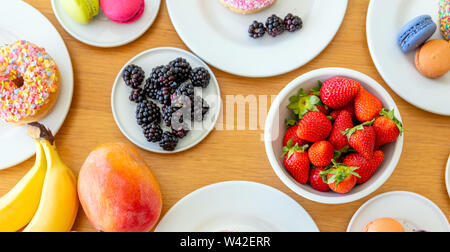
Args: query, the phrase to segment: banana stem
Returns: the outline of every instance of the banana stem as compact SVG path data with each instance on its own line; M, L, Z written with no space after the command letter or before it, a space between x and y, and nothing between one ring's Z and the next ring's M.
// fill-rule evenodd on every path
M38 122L33 122L35 123L30 123L28 129L28 135L34 139L37 140L44 140L48 141L51 145L54 145L55 139L55 138L51 131L42 124Z

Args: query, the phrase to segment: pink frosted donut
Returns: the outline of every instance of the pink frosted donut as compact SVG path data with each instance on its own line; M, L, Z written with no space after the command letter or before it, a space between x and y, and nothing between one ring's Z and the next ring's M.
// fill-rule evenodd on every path
M26 41L21 40L12 44L6 45L0 48L0 119L12 125L22 125L43 119L51 110L55 104L59 93L59 74L56 63L44 49Z
M277 0L219 0L222 4L234 12L241 14L251 14L256 13L264 9L269 7L274 4Z

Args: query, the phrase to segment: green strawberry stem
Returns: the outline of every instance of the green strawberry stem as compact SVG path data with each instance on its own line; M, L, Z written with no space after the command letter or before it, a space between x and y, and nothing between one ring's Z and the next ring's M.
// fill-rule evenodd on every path
M306 151L306 150L309 146L310 145L305 145L300 147L297 143L294 147L293 144L293 140L291 139L287 142L287 146L283 147L283 153L282 158L284 158L288 153L288 159L296 152L302 153Z
M383 108L380 112L381 117L382 116L385 116L392 120L397 126L400 132L400 135L402 135L404 131L404 128L402 122L399 121L395 116L395 109L393 109L390 111L386 110L388 109Z
M357 131L359 130L363 130L364 128L364 126L371 126L375 122L375 118L374 120L362 123L363 124L358 125L353 128L346 129L346 130L341 132L345 137L346 135L349 140L353 134Z
M360 168L358 167L350 167L344 164L337 163L334 159L332 160L333 166L331 169L321 172L320 175L323 179L325 175L326 179L327 178L325 183L330 184L336 183L336 187L343 181L349 177L349 176L353 175L359 178L361 178L359 174L354 171ZM331 173L332 176L328 177Z
M310 95L303 90L305 89L300 89L297 96L293 96L289 98L290 103L288 106L289 110L290 109L297 115L299 119L302 119L304 115L308 113L309 112L315 111L319 111L318 106L324 106L320 98L320 88L313 88L312 90L312 94Z

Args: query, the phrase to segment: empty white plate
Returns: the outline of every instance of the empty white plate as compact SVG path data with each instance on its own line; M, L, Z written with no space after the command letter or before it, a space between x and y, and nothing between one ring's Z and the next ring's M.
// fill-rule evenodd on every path
M220 88L212 70L202 61L197 57L189 52L181 49L165 47L166 48L157 48L146 51L138 55L129 61L118 74L113 88L111 98L113 115L118 126L124 135L135 144L146 150L159 153L174 153L184 151L200 143L213 129L219 117L221 104ZM205 99L210 108L203 123L196 123L193 128L186 137L180 139L176 149L172 152L168 152L161 149L158 143L151 143L146 140L144 136L143 131L136 121L136 109L137 105L129 100L132 89L126 86L122 78L122 73L126 66L133 64L140 66L146 73L146 79L150 76L152 69L158 66L167 64L178 57L184 58L191 64L192 68L199 67L204 67L211 73L211 80L209 86L204 89L195 88L197 93ZM162 128L168 130L168 128L164 127ZM156 104L160 105L157 101Z
M38 11L23 1L11 0L3 0L0 10L0 45L11 43L17 40L26 40L46 49L49 54L57 63L61 79L61 88L57 103L49 115L40 122L51 129L55 135L62 125L68 113L71 104L73 92L73 71L70 56L64 42L59 34L52 24ZM32 157L35 153L35 145L33 141L27 134L27 126L16 127L0 122L0 169L4 169L18 164Z
M443 212L433 202L422 196L415 193L399 191L382 194L370 200L360 207L353 217L348 227L347 232L362 232L366 224L377 219L387 217L405 221L420 230L431 232L450 232L449 222Z
M287 195L271 187L257 183L240 181L234 181L215 184L204 187L193 192L185 197L172 207L169 211L162 219L155 231L158 232L224 232L228 231L235 232L318 232L319 230L310 215L295 201Z
M250 15L243 15L235 13L226 8L217 0L198 0L194 1L178 0L166 0L167 6L171 20L180 37L191 50L207 62L217 68L233 74L250 77L265 77L279 75L296 69L304 65L316 57L331 41L337 32L343 20L347 6L347 0L303 0L299 1L287 0L279 0L272 6L261 12ZM268 17L275 14L283 18L289 13L300 16L303 21L303 29L294 33L286 32L277 38L273 38L266 34L263 38L256 40L249 37L248 28L254 20L264 23Z
M370 1L367 17L367 38L368 44L372 58L379 72L388 85L399 95L408 102L420 108L433 113L450 116L450 99L448 99L450 92L450 72L438 79L429 79L420 74L415 66L414 58L415 52L404 54L400 49L397 43L397 35L401 28L409 21L418 16L426 14L430 15L437 24L438 18L438 10L439 6L438 1L422 0L400 0L396 1L388 0L377 0L375 1ZM442 38L437 28L433 38Z
M161 0L145 0L146 5L143 15L136 22L128 24L122 24L116 23L110 20L100 11L99 15L95 16L91 22L85 25L77 23L65 11L60 3L61 0L52 0L51 2L54 13L59 22L68 33L78 40L89 45L100 47L114 47L127 44L135 40L145 33L155 20L159 11Z

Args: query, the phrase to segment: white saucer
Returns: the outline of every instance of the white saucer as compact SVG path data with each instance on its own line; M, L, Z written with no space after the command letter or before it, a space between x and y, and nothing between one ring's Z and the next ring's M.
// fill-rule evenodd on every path
M115 47L127 44L135 40L145 33L153 23L156 18L159 11L161 0L145 0L145 4L146 4L144 12L140 19L133 23L127 24L122 24L116 23L108 19L101 11L89 24L85 25L80 24L73 20L65 11L60 3L60 0L51 0L53 11L59 22L68 33L78 40L86 44L98 47Z
M217 0L198 0L194 1L178 0L166 0L167 7L172 22L180 37L191 50L207 62L217 68L233 74L250 77L264 77L280 75L296 69L304 65L313 59L325 49L337 32L343 20L347 6L347 0L278 0L274 5L259 13L250 15L243 15L232 12L225 7ZM254 20L264 23L268 17L275 14L283 18L289 13L300 16L304 22L303 29L294 33L287 32L276 38L272 38L267 33L263 39L254 40L248 36L248 28Z
M450 99L448 99L450 92L450 72L438 79L429 79L420 74L415 66L414 58L415 52L404 54L397 44L397 35L401 28L409 21L418 16L425 14L430 15L436 24L438 21L438 10L439 6L438 1L422 0L400 0L396 1L388 0L378 0L374 1L370 1L367 17L367 38L368 44L372 58L379 72L388 85L399 95L408 102L420 108L433 113L450 116ZM442 39L442 37L437 29L433 37Z
M220 88L212 70L196 56L184 50L176 48L165 47L163 48L157 48L146 51L138 55L129 61L118 74L113 88L111 98L113 115L118 126L124 135L135 144L144 149L152 152L169 154L184 151L193 147L202 141L213 129L219 117L221 104ZM161 149L158 143L151 143L146 140L140 127L136 121L136 104L128 100L131 93L131 88L127 87L122 78L122 73L125 67L132 63L142 67L146 74L146 78L148 78L153 68L161 65L165 65L178 57L183 57L190 63L193 68L198 67L204 67L211 73L211 80L209 86L202 90L202 96L206 101L210 107L210 109L202 125L195 125L201 128L195 128L189 132L185 138L179 140L177 148L172 152L168 152Z
M55 135L62 125L68 113L71 104L73 92L73 71L70 56L62 38L50 22L38 11L23 1L11 0L3 0L0 10L0 45L13 42L17 40L26 40L32 42L41 47L45 48L58 65L61 79L61 88L57 103L51 113L40 122L49 127ZM35 153L35 145L33 141L27 134L27 126L18 127L10 126L0 121L0 170L16 165L32 157ZM19 14L21 15L12 15L11 13Z
M362 232L366 224L377 219L387 217L406 221L418 229L430 232L450 232L449 222L443 212L433 202L422 196L415 193L398 191L386 193L373 198L360 207L360 208L354 215L348 227L347 232Z
M226 182L210 185L197 190L186 196L171 208L167 214L163 217L155 231L158 232L221 232L225 231L242 232L318 232L319 230L313 220L305 210L295 201L287 195L271 187L253 182L234 181L232 182Z

